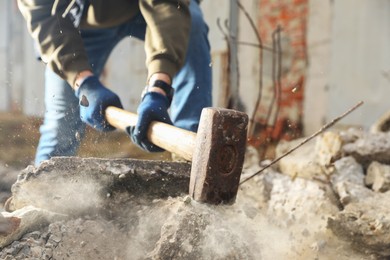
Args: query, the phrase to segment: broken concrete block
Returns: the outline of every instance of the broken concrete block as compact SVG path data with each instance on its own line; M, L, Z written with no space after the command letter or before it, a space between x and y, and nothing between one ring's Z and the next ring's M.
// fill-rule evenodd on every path
M368 134L352 143L349 143L343 146L343 151L346 155L350 155L354 157L365 169L373 161L375 161L386 164L390 164L390 132L386 132L384 133Z
M345 144L354 142L357 140L363 138L366 134L366 132L361 128L351 127L345 130L340 130L339 133L341 139L344 145Z
M368 254L375 254L381 256L390 256L390 193L377 193L366 187L364 181L364 174L362 166L352 157L345 157L335 162L335 171L332 176L332 183L333 189L337 194L344 209L328 219L328 226L333 232L337 236L351 243L355 249Z
M337 132L326 132L318 137L311 142L306 143L301 147L279 161L279 171L292 177L300 177L310 179L319 179L326 180L331 169L330 166L333 161L341 155L343 141ZM282 142L277 146L276 153L277 158L281 156L302 142L305 139L294 140L290 142Z
M200 244L203 238L203 234L205 229L208 224L208 217L200 213L186 210L180 207L174 218L168 219L161 229L161 236L154 250L148 254L148 259L172 259L176 258L187 259L200 259L202 255Z
M365 181L366 185L371 186L374 191L379 192L385 192L389 190L390 190L390 165L387 165L379 163L374 161L369 165L365 179Z
M331 184L339 199L342 205L346 205L352 202L356 202L365 197L371 194L371 191L367 189L364 185L364 172L363 168L353 157L349 156L350 157L344 157L334 163L334 170L331 177Z
M13 233L19 226L20 224L20 219L15 217L5 218L1 213L0 215L0 236L6 236Z
M29 205L59 213L74 215L97 211L105 207L111 196L125 190L127 194L136 194L141 197L146 196L159 197L176 196L188 192L190 164L186 163L121 159L109 159L66 157L56 157L43 163L37 168L31 166L22 171L17 181L12 187L12 201L10 205L10 210L16 210Z
M364 186L364 177L365 179L364 171L362 167L353 157L349 156L350 157L344 157L334 162L334 170L331 177L332 183L347 182L353 183L359 185Z
M67 217L66 215L54 213L46 210L40 209L32 206L28 206L21 209L19 209L11 213L6 212L2 212L3 217L10 219L14 218L19 220L18 224L9 234L0 235L0 248L6 246L22 237L25 233L32 231L50 223L53 221L61 220Z
M390 256L390 194L386 193L376 193L372 192L371 195L356 202L349 203L341 212L328 219L328 228L330 228L334 234L348 242L357 250L364 253L373 254L380 256Z
M330 131L324 133L316 138L315 147L314 151L316 162L320 165L326 167L330 165L334 159L340 157L343 142L339 134L335 132L330 132Z
M178 207L176 213L172 215L164 224L161 229L161 235L153 251L148 254L147 259L206 259L235 259L256 259L251 254L249 249L246 245L235 233L231 231L229 226L222 228L215 229L216 220L217 214L211 209L206 206L192 202L187 202Z
M301 178L297 178L293 180L287 176L280 175L273 179L273 184L272 189L268 203L268 207L267 214L275 221L278 226L288 227L296 223L318 222L318 225L323 224L322 226L325 227L325 221L324 216L329 216L338 212L338 208L331 201L321 184L316 182Z
M279 161L278 166L280 172L289 176L292 178L299 177L310 179L315 178L323 178L324 173L322 168L316 160L316 156L314 152L315 146L315 142L309 142L304 145ZM290 142L283 141L278 144L276 148L275 155L276 159L281 156L303 141L303 139L298 139Z

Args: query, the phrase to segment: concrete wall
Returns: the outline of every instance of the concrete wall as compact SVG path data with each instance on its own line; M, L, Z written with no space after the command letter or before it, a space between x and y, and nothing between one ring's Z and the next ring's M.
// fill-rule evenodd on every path
M331 51L331 43L332 37L331 33L332 5L331 0L325 0L321 1L315 0L310 0L309 4L309 8L307 28L307 43L308 61L307 78L304 95L304 109L303 114L304 130L305 134L310 134L316 131L326 122L327 118L329 81L330 73Z
M229 14L230 4L228 0L214 0L210 1L201 1L201 7L203 11L205 20L209 27L209 39L211 46L212 65L213 79L213 105L216 106L223 107L226 105L225 100L225 89L227 82L227 73L226 69L227 55L227 44L220 29L218 27L217 22L218 18L221 22L223 24L225 20L229 19Z
M343 120L342 124L354 124L358 125L363 124L366 128L377 119L384 112L390 110L390 103L388 99L390 92L390 79L385 77L383 73L390 72L390 31L388 28L390 24L390 1L386 0L345 0L341 1L334 1L334 9L332 25L332 35L330 73L329 94L327 114L327 120L331 119L361 100L365 102L364 106Z
M37 61L33 49L33 44L30 36L28 35L24 20L20 14L15 1L0 1L0 36L0 65L0 111L22 112L29 115L40 115L44 112L43 99L43 64Z
M2 15L0 15L0 35L3 35L0 38L0 94L1 92L0 99L0 111L4 111L4 110L8 109L9 86L7 82L8 72L8 65L7 61L8 57L7 52L8 44L7 46L8 38L8 28L7 24L9 12L5 12L8 9L9 1L0 1L0 11Z
M379 0L375 1L365 0L321 1L311 0L308 26L309 60L308 81L306 85L304 122L306 133L310 134L319 129L322 125L338 116L361 100L365 102L363 106L342 120L338 125L358 125L367 128L381 115L390 109L390 103L387 97L390 92L390 51L389 47L390 41L390 31L386 28L390 21L390 2L386 0Z
M246 112L251 116L254 111L257 98L259 95L259 74L260 64L259 59L260 47L245 44L247 43L259 44L255 31L252 28L248 19L242 10L238 10L238 53L239 81L238 80L240 97L243 106ZM256 25L259 18L259 0L245 0L240 2Z

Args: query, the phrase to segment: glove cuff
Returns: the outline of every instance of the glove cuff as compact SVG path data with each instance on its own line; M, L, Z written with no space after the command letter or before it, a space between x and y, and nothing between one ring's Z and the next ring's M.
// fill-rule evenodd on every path
M153 100L160 100L160 101L165 103L167 110L169 107L171 102L167 97L160 93L156 92L146 92L142 97L142 101L151 102Z
M142 93L141 99L143 99L146 94L152 92L149 92L149 88L152 87L156 87L161 89L164 91L165 95L168 100L169 101L168 106L169 107L171 103L173 98L174 90L171 85L161 80L155 80L152 85L147 85Z
M95 88L98 84L95 83L99 83L99 79L96 76L92 75L84 78L80 83L78 87L75 91L75 96L79 98L81 90L82 92L84 88L89 88L87 89Z

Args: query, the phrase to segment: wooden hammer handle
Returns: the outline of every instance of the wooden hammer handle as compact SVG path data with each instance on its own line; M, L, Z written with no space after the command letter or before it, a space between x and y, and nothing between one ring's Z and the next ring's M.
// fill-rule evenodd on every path
M196 134L190 131L182 129L176 127L165 123L153 121L148 130L147 137L149 141L158 146L168 151L176 154L182 157L187 160L191 161L193 153L195 146ZM116 107L110 106L105 110L105 116L108 122L113 126L121 130L126 131L126 128L130 126L135 126L137 122L138 116L135 114Z

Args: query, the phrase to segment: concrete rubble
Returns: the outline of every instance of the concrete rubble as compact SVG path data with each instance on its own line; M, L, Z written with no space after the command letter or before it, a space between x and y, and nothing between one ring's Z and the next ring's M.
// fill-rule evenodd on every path
M355 250L380 257L390 257L390 194L388 190L389 180L390 136L389 132L365 133L355 129L350 129L332 133L337 141L342 139L342 144L337 152L334 148L334 139L331 143L325 138L318 138L312 143L307 145L303 153L299 150L286 160L282 159L280 164L285 169L295 169L297 164L302 165L301 159L308 163L308 151L313 151L309 158L317 167L310 177L310 172L304 172L303 178L321 181L330 187L337 200L335 204L340 208L327 217L327 229L331 230L336 236L348 242ZM317 147L325 147L330 146L328 150L331 164L326 165L318 163L323 154L319 153Z
M0 236L0 259L213 259L385 259L390 256L390 176L389 171L390 137L387 132L365 132L360 129L352 129L328 131L300 148L240 187L236 202L232 205L208 205L195 202L188 195L189 174L191 165L187 163L109 159L66 157L53 158L37 168L29 167L22 171L12 189L12 199L7 206L10 212L2 212L3 217L21 219L14 231L7 235ZM268 164L268 161L258 162L255 149L249 147L242 177L244 179ZM302 140L281 143L276 150L276 156L280 156Z
M365 182L367 186L372 187L373 190L377 192L387 192L390 188L390 166L388 165L382 164L375 161L369 165L365 179Z

